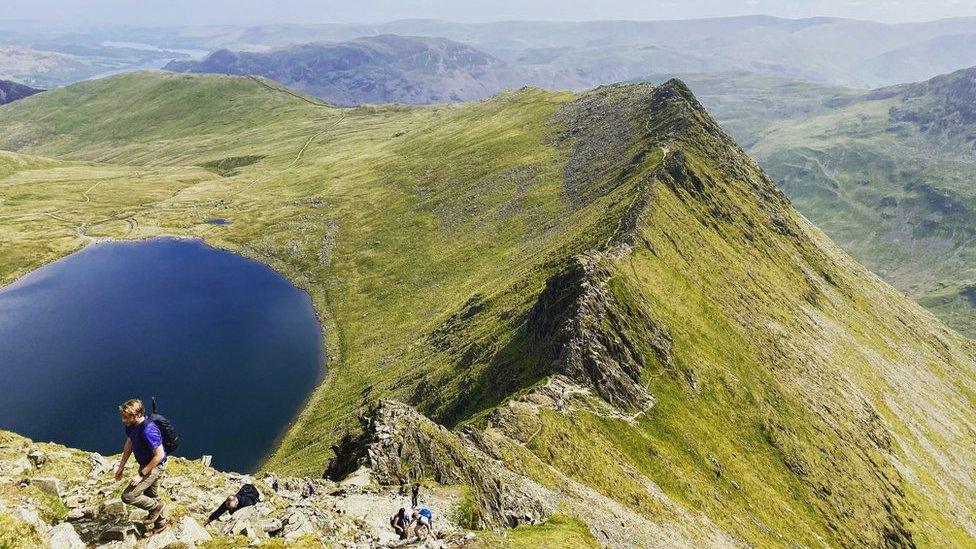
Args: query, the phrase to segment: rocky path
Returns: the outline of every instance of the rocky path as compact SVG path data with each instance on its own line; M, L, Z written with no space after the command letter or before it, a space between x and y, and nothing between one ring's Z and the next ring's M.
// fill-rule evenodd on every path
M11 524L25 526L31 537L23 538L23 548L41 545L65 549L142 547L154 549L181 544L186 547L278 546L282 545L353 547L455 547L468 544L474 536L453 523L459 496L448 487L424 487L420 503L434 511L436 539L423 542L398 540L389 529L388 520L401 506L409 509L409 494L401 487L380 487L367 469L338 484L324 479L281 477L265 474L254 477L217 471L196 460L171 457L160 490L166 503L167 528L155 534L142 523L145 513L123 504L120 495L125 483L114 481L112 469L116 458L35 442L0 430L0 520L0 540L5 539L3 529ZM208 514L245 482L254 482L262 493L262 502L204 526Z

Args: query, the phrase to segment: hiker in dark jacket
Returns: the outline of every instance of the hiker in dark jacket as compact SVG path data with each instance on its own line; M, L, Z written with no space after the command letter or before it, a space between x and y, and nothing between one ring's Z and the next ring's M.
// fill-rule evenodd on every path
M413 483L411 491L411 508L417 508L418 504L420 485L419 483Z
M405 508L400 508L398 512L390 519L390 523L393 528L395 533L398 535L400 540L406 540L408 537L407 529L410 523L410 519L406 516L406 512Z
M237 511L246 507L255 505L260 500L260 495L255 485L248 482L242 486L235 495L229 496L207 519L206 524L218 519L226 512L233 514Z

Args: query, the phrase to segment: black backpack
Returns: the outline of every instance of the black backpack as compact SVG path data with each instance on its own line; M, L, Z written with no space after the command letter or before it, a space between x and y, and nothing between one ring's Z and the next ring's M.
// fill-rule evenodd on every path
M171 422L163 416L157 413L157 406L155 397L152 397L152 413L148 419L154 423L158 428L162 436L164 449L167 455L171 455L177 448L179 443L179 438Z

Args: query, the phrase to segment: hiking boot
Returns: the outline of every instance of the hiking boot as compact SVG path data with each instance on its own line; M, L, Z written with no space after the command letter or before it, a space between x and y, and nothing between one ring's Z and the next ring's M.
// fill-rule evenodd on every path
M150 510L145 520L146 523L154 523L160 519L164 504L160 500L155 507Z

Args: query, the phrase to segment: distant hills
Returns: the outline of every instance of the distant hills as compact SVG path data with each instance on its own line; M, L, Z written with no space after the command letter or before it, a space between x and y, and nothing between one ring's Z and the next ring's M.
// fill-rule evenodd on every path
M0 105L12 102L29 96L41 92L42 90L34 88L11 81L0 80Z
M493 58L497 70L501 62L514 74L511 82L490 71L481 77L487 90L497 82L513 87L529 84L552 89L579 89L666 73L686 74L742 71L858 88L871 88L921 80L976 64L976 18L958 18L921 23L891 24L833 18L784 19L765 15L707 19L662 21L634 21L457 23L433 20L407 20L376 24L314 24L148 28L103 27L60 34L48 32L34 36L28 28L11 34L10 45L41 53L33 64L20 65L19 74L41 74L45 80L37 85L59 85L116 71L161 67L167 59L201 58L203 53L226 49L237 52L274 52L273 58L288 64L279 50L303 44L342 43L383 36L430 37L433 55L443 54L435 42L454 41ZM459 76L458 85L434 93L447 102L453 92L466 98L475 93L465 78ZM390 73L421 89L415 97L422 98L430 81L412 82L410 71L390 66ZM45 72L53 54L61 54L54 69ZM383 44L365 42L358 47L384 49ZM378 67L387 61L377 55L372 62ZM288 80L301 83L305 78L290 74ZM365 83L360 74L350 79Z
M173 61L163 68L175 72L215 73L262 76L321 98L337 105L398 102L419 104L467 101L489 97L507 88L520 85L523 76L502 61L473 47L446 39L383 35L344 42L307 44L276 49L266 52L236 52L225 49L218 50L200 61Z
M969 68L920 82L865 92L753 75L735 74L689 77L690 85L722 122L785 190L799 210L863 263L960 330L976 338L976 144L976 68Z
M921 23L891 24L836 18L783 19L766 15L706 19L663 21L533 22L521 21L473 24L428 20L405 20L373 25L265 25L249 27L207 27L126 30L124 36L169 47L213 49L258 50L312 42L346 41L361 37L388 34L443 37L473 46L515 66L544 71L555 79L552 86L542 82L528 82L550 87L566 85L581 88L664 73L695 73L738 70L855 87L874 87L926 79L942 73L976 64L976 24L976 18L959 18Z

